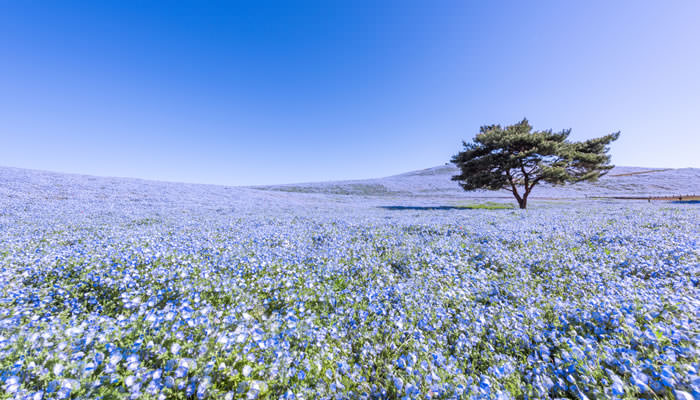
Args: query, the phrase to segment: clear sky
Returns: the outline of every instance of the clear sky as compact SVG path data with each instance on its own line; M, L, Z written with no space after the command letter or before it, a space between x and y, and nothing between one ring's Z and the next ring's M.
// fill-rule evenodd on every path
M700 167L700 0L684 1L553 1L549 2L457 1L238 2L10 1L0 2L0 165L67 172L176 181L245 185L379 177L443 164L477 133L480 125L514 123L526 116L536 129L573 129L570 139L581 140L620 130L623 136L611 146L614 165L657 167Z

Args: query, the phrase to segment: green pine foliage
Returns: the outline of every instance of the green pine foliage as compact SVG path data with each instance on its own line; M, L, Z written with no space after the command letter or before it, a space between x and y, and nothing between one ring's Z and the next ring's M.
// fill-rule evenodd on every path
M534 187L541 182L559 185L584 181L594 181L614 167L609 164L608 145L619 137L620 132L580 142L566 141L572 129L566 129L556 133L549 130L535 131L526 118L520 122L509 126L491 125L482 127L471 143L463 142L464 150L454 156L451 161L460 168L461 173L451 178L456 181L467 191L479 189L498 190L505 188L511 191L522 209L526 208L527 198Z

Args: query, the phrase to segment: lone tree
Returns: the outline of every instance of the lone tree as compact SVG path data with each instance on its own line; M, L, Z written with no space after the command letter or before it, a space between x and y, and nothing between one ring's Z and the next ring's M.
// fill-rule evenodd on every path
M572 130L570 128L554 134L551 130L535 131L526 118L520 122L506 127L498 125L482 126L471 144L463 141L464 150L454 156L451 161L459 167L462 172L451 179L459 182L463 189L469 191L479 189L498 190L504 188L509 189L517 200L521 210L527 207L527 199L534 186L541 182L558 185L583 181L593 181L608 172L613 166L609 164L608 145L619 137L620 132L581 142L571 142L566 140Z

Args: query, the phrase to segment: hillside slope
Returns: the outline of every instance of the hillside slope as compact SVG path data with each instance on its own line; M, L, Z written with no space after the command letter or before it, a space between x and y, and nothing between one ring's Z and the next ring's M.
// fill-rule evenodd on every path
M586 182L573 185L560 186L542 185L534 189L531 196L535 198L570 198L632 196L668 196L700 194L700 168L660 169L637 167L616 167L597 182ZM331 182L321 182L254 187L258 189L291 192L366 195L432 196L465 197L492 197L511 196L509 191L483 191L465 192L450 178L458 172L454 165L444 165L382 178Z
M129 178L115 178L61 173L4 167L0 167L0 199L20 198L30 203L44 203L48 200L66 200L80 203L99 202L110 208L110 204L127 203L139 207L170 208L174 203L196 205L203 208L220 207L266 206L287 207L296 204L325 203L331 194L338 202L352 201L353 196L381 199L391 197L422 199L439 198L513 198L509 191L483 191L465 192L450 178L458 171L453 165L444 165L382 178L358 180L244 187L236 187L152 181ZM678 169L656 169L633 167L617 167L597 182L555 187L544 185L533 190L532 198L572 198L630 196L657 196L700 195L700 169L694 168Z

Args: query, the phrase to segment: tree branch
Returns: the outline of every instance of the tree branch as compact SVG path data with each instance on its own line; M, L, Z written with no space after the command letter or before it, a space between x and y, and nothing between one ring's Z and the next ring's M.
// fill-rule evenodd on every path
M512 189L512 192L518 201L519 202L523 201L519 194L517 188L509 171L510 170L506 170L505 172Z
M529 188L529 176L526 172L524 166L522 162L522 158L519 161L520 166L520 170L521 170L524 177L524 184L525 190L524 197L526 198L529 193L530 189Z

